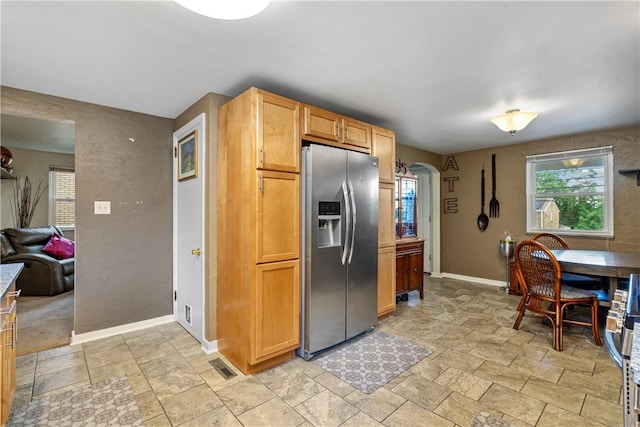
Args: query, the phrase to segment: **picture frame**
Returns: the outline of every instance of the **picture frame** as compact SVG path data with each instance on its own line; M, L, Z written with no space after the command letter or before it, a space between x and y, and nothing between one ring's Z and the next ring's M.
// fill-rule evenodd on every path
M188 179L198 177L198 135L196 129L178 141L177 151L178 163L178 181L182 181Z

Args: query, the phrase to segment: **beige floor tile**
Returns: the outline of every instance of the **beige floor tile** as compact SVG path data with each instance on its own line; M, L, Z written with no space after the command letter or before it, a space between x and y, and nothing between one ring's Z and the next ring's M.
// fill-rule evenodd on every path
M536 423L545 406L544 402L534 398L515 392L512 390L494 383L482 397L479 402L496 410L501 411L532 425Z
M298 426L306 420L300 415L290 406L280 399L276 397L265 402L256 407L245 412L237 417L244 426L270 426L290 427Z
M79 365L39 375L35 377L33 389L33 394L34 396L74 384L89 380L89 374L86 365Z
M435 382L465 396L477 401L486 391L491 386L492 382L463 371L454 368L450 368L435 379Z
M450 388L428 380L417 375L410 375L398 385L394 387L391 391L429 410L435 409L452 391Z
M585 393L559 384L549 382L532 376L523 387L521 393L538 399L545 402L550 403L563 409L579 414L582 408L586 396Z
M497 345L485 341L478 344L469 351L470 355L477 357L486 361L490 361L507 366L517 357L517 353L512 352L504 348L496 346Z
M38 361L43 361L50 358L57 357L74 353L80 353L84 351L83 345L79 344L81 345L67 346L59 347L38 352L37 357Z
M383 387L369 394L366 394L356 390L345 396L345 400L359 409L374 419L381 422L403 404L408 400Z
M388 427L453 427L454 423L445 419L438 415L410 401L404 404L396 411L381 423Z
M328 427L337 426L341 424L359 412L357 408L328 390L326 390L294 407L297 412L314 426L324 426Z
M468 372L472 372L480 366L484 361L484 360L474 356L454 350L446 350L433 360L435 360L454 368L456 368Z
M143 423L144 427L172 427L172 425L166 415L164 413L161 415L159 415L151 419L147 420L146 419Z
M588 375L592 375L595 368L595 361L572 355L563 351L555 351L551 352L548 352L541 362L545 363L549 363L554 366Z
M38 376L60 370L80 366L84 366L86 362L84 352L72 352L45 359L36 361L36 376Z
M152 419L165 414L163 409L155 394L151 391L152 390L135 395L136 404L137 404L142 421Z
M165 376L166 375L177 370L186 373L196 373L196 372L189 363L176 352L173 354L167 355L142 363L138 361L139 366L144 374L148 379Z
M222 406L222 402L210 388L205 384L185 391L160 400L162 406L167 416L173 425L178 425L198 417L212 410Z
M355 389L354 387L331 374L327 372L314 378L314 382L315 381L335 394L341 397L343 397L354 391Z
M303 373L296 371L291 371L284 367L276 367L267 371L257 374L256 377L279 397L289 405L293 407L318 394L325 390L325 387L320 384L315 380L322 376L318 376L312 379Z
M622 379L619 383L605 383L599 378L567 370L563 374L559 380L558 384L568 388L583 392L589 395L614 403L618 403L619 402Z
M621 427L623 424L623 409L622 405L616 404L591 396L587 395L580 415L587 418L600 422L608 426L614 426Z
M204 384L204 380L197 373L177 370L175 371L169 372L162 376L151 378L147 378L152 389L158 398L161 401L175 395Z
M458 425L470 426L477 413L482 411L490 413L499 418L502 413L493 409L487 407L474 400L453 391L433 412L442 417Z
M547 404L536 426L537 427L579 426L582 427L601 427L604 425L597 421L586 418L572 412L562 409L550 404Z
M227 366L237 375L226 380L219 372L212 368L206 370L199 373L200 377L215 391L217 392L223 389L243 381L251 377L247 377L231 364L227 362Z
M86 362L89 369L99 368L99 367L113 363L129 361L136 361L125 342L121 342L110 349L105 351L97 352L93 351L93 352L86 353Z
M242 427L242 425L234 415L226 407L222 406L180 425L180 427Z
M433 380L440 375L449 368L449 366L429 358L426 358L419 362L409 369L410 372L421 376L429 380Z
M477 343L468 339L464 337L450 337L449 334L446 334L440 338L436 340L436 344L446 347L448 349L455 350L463 353L467 353L477 345Z
M123 360L125 361L113 363L89 370L92 383L100 382L112 377L137 374L142 372L135 360Z
M135 395L143 393L152 389L146 378L142 373L127 375L130 385L133 394Z
M553 365L547 362L539 361L525 357L519 356L509 365L509 369L525 374L531 375L552 382L557 382L565 369Z
M476 376L501 385L516 391L520 391L529 378L528 374L512 369L507 368L503 365L489 361L485 361L480 367L472 373Z
M217 395L232 413L237 416L275 397L276 395L256 378L250 377L242 381L221 390L217 392Z
M98 353L111 350L116 347L125 342L125 341L122 335L117 335L105 338L89 342L81 344L86 354L93 353Z
M383 427L383 425L365 413L363 412L359 412L340 425L342 427Z

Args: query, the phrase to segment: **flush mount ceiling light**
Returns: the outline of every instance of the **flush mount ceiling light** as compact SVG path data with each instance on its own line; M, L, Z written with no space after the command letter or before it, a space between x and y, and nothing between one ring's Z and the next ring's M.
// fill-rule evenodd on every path
M212 18L228 20L235 20L244 19L255 15L263 11L269 4L271 0L174 0L180 5L196 13Z
M522 112L518 109L512 109L501 115L493 118L491 120L498 128L513 135L517 132L525 128L531 121L537 117L537 113L533 112Z

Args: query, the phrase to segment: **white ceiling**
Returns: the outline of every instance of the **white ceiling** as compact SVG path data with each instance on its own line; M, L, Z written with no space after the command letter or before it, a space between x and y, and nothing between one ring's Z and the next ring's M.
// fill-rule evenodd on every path
M174 118L209 91L234 97L252 85L397 131L397 142L444 154L515 143L568 134L640 123L640 1L503 2L409 1L343 2L275 1L259 16L239 21L220 21L195 14L170 1L114 2L1 1L1 81L2 85L170 118ZM488 119L513 107L540 113L528 128L512 136L498 130Z

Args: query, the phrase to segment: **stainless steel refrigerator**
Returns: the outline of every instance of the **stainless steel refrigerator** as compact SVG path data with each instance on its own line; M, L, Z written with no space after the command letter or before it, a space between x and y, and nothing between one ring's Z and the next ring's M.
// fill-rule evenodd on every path
M301 347L297 350L298 355L308 360L317 352L338 344L374 327L377 321L378 221L378 159L369 155L321 145L312 144L302 149L302 253L303 259L302 274Z

